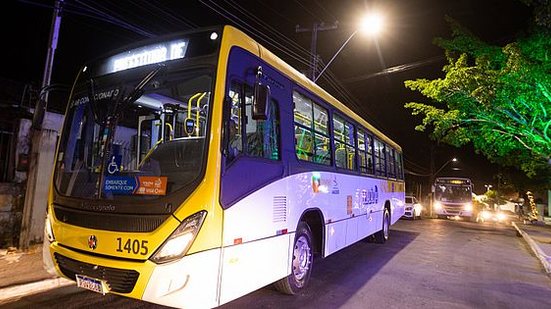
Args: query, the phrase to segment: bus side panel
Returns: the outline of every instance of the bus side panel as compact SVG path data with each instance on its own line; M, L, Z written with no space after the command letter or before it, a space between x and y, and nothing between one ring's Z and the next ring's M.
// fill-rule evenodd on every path
M239 245L230 246L224 248L223 266L223 274L220 289L220 304L223 304L260 288L278 280L287 275L287 269L289 257L289 247L292 246L293 233L254 241Z
M347 246L346 242L346 238L347 220L341 221L335 223L327 224L325 228L326 241L325 252L325 257L337 251L346 247Z
M224 303L262 287L286 276L290 273L290 264L289 249L292 245L296 223L289 218L290 209L287 194L288 178L284 178L268 185L243 198L224 212L223 248L223 258L221 282L220 301Z

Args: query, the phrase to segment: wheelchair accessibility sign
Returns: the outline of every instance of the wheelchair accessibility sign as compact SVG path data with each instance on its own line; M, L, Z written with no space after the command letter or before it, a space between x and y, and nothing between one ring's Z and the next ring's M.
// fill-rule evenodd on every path
M107 171L109 175L117 175L119 174L122 160L122 156L120 155L113 155L111 158L111 159L107 165Z

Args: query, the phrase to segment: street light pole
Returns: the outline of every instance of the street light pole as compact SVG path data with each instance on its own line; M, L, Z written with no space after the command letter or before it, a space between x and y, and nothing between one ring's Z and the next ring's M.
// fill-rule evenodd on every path
M348 43L353 37L357 34L358 30L355 30L342 45L339 49L333 56L321 71L313 80L316 83L319 78L325 71L337 56Z
M338 28L338 21L335 21L334 25L326 26L324 22L320 23L315 22L311 28L302 28L298 25L296 25L296 32L312 32L311 45L311 78L312 80L316 79L317 67L318 57L316 49L317 43L317 36L319 31L333 30Z
M313 82L315 83L319 78L326 70L338 55L344 48L348 43L360 30L363 32L367 32L373 35L377 34L381 30L382 24L382 19L380 15L377 14L365 15L360 24L341 46L324 67L317 76L313 76Z
M54 159L55 143L57 140L57 132L50 130L43 130L43 124L46 113L46 107L48 99L49 86L51 78L53 62L61 23L62 12L64 0L57 0L55 4L50 32L48 51L46 60L42 86L34 112L31 133L31 145L29 153L29 166L27 176L24 205L22 215L19 242L19 248L24 250L28 249L31 243L37 243L42 241L44 225L46 214L48 191L48 184L52 171Z

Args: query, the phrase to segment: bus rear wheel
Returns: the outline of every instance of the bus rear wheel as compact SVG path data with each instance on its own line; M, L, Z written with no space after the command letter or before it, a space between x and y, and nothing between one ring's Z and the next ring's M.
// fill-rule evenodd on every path
M385 207L385 209L383 215L382 229L376 233L374 235L374 239L375 243L383 244L384 243L389 239L390 227L390 214L388 208Z
M290 275L274 283L275 288L281 292L286 294L295 295L304 288L305 288L309 280L311 274L313 261L313 249L311 232L309 226L304 222L300 222L296 230L293 248L292 267Z

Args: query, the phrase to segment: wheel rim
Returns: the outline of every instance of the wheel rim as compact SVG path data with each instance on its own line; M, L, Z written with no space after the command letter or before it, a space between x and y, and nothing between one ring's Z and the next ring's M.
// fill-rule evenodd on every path
M302 285L301 281L305 278L309 271L311 262L311 248L307 239L305 236L300 236L295 243L293 254L293 274L299 285Z

